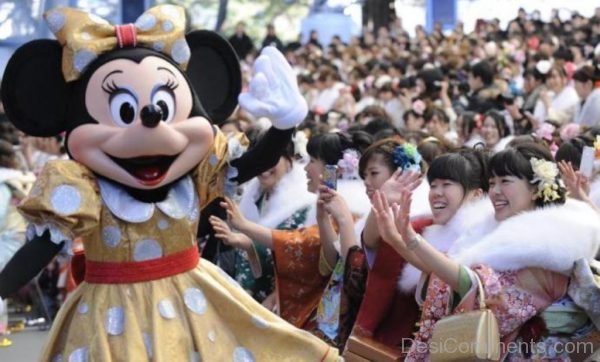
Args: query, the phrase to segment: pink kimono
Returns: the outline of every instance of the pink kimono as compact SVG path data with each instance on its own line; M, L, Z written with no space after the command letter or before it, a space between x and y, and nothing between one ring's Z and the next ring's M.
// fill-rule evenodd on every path
M471 288L459 301L452 300L456 295L447 284L434 275L430 275L425 299L422 303L422 314L415 340L406 361L429 361L429 342L437 321L448 315L466 312L478 308L478 294L477 283L473 273L477 273L484 287L487 308L492 310L498 322L503 348L503 357L510 361L545 360L568 360L568 354L564 353L564 348L556 348L559 344L573 340L575 332L559 337L546 327L544 312L559 304L573 304L566 295L575 261L581 258L593 259L600 247L600 216L588 206L580 202L568 200L565 205L538 209L514 216L499 223L489 220L461 237L448 252L449 256L463 266L471 278ZM417 299L423 293L423 278L417 291Z

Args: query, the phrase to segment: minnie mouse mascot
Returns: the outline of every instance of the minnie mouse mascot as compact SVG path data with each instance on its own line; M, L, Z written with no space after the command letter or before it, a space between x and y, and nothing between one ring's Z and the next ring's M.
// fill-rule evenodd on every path
M86 279L65 303L56 317L41 361L143 361L232 360L236 361L297 360L316 361L337 359L337 352L316 338L298 330L260 306L217 266L199 257L196 234L202 212L226 193L227 185L247 180L275 164L295 125L305 118L307 105L299 94L292 70L276 48L266 48L256 62L249 92L239 96L241 105L256 116L269 116L274 126L260 145L244 154L242 138L230 142L211 122L222 121L235 109L240 88L239 63L230 45L213 31L194 31L184 36L185 20L183 8L164 4L150 9L133 24L114 26L97 17L75 9L59 8L49 11L44 17L58 40L34 40L18 49L8 63L2 85L2 98L10 121L28 135L47 137L66 132L66 147L71 159L48 162L31 191L19 207L29 223L27 244L19 250L0 275L0 297L4 298L33 277L61 250L69 251L72 238L81 237L86 251Z

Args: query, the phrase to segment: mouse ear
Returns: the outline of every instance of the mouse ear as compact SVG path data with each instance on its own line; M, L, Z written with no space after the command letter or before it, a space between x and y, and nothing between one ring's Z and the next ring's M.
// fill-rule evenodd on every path
M186 73L202 105L212 122L217 124L227 119L238 105L238 99L241 89L241 74L239 61L231 45L222 37L213 31L201 30L191 32L185 36L191 51L191 57L189 61Z
M1 90L1 96L7 118L20 130L29 135L40 137L46 137L58 135L67 128L66 112L69 94L68 88L61 71L62 48L58 42L54 40L42 39L29 42L17 49L10 59L6 67L2 81Z

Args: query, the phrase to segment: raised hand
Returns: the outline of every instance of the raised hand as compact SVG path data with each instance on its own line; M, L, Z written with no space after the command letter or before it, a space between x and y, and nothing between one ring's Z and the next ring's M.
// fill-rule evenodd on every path
M385 194L389 202L394 203L400 203L401 195L401 191L405 189L411 192L415 190L419 186L422 181L422 177L418 172L408 171L404 172L400 169L397 169L392 175L381 187L381 192Z
M273 45L263 49L260 56L256 60L253 67L253 76L249 84L249 91L242 93L239 97L239 102L242 107L255 117L266 117L270 119L274 127L281 129L290 129L304 120L308 112L308 105L299 90L295 73L283 55Z
M247 250L251 248L253 242L247 236L241 233L233 232L230 228L225 221L215 216L210 216L209 220L215 231L215 236L220 239L226 244L236 248Z
M390 207L386 197L380 190L376 190L372 203L373 208L372 209L374 213L380 235L384 241L393 246L397 243L399 247L404 247L404 242L399 232L398 232L395 220L394 211ZM395 204L392 206L397 209L399 205Z
M318 207L322 207L323 211L327 212L330 215L339 223L343 220L352 220L352 215L350 210L346 202L336 191L329 188L327 186L321 185L319 189Z
M242 214L237 204L230 199L225 197L225 202L220 202L220 206L227 210L228 220L229 222L235 229L242 230L248 221Z
M573 169L572 164L564 161L559 161L558 166L563 180L568 191L570 196L576 199L583 201L587 201L589 197L590 187L588 178L580 172Z
M396 204L392 207L394 215L395 223L397 229L404 240L411 240L417 234L414 230L410 221L410 209L412 201L412 192L406 189L401 191L401 195L400 204Z

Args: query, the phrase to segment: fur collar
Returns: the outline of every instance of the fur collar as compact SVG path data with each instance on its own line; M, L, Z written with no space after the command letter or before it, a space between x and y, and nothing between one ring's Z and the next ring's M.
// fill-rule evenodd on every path
M275 228L287 219L295 212L300 209L307 207L315 208L316 200L316 195L307 191L307 180L305 172L300 164L294 163L289 171L280 180L274 188L273 192L269 196L269 200L264 205L264 209L261 216L256 203L262 193L258 179L254 177L245 187L240 202L240 207L242 214L246 216L252 222L257 223L268 228Z
M494 220L493 215L477 227L457 240L448 252L449 256L463 265L470 266L485 264L499 271L517 270L529 267L538 267L566 275L570 275L575 261L581 258L594 259L600 246L600 216L588 205L580 201L569 199L565 205L555 206L532 210L512 217L499 223Z
M590 193L589 195L592 202L598 207L600 207L600 177L596 175L596 178L591 182L590 187Z
M494 212L491 201L486 196L480 199L466 204L460 208L447 224L443 225L432 225L424 229L422 236L432 245L443 253L447 253L455 241L468 230L479 224L488 217L493 216ZM401 273L398 284L399 289L403 292L408 293L413 291L417 285L422 272L411 264L406 264Z

